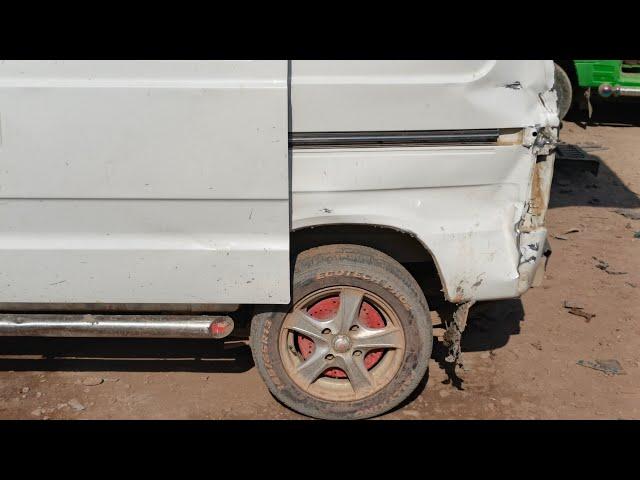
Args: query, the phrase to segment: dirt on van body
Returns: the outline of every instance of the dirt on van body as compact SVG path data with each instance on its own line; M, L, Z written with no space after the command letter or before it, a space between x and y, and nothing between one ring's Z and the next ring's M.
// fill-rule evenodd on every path
M520 299L480 303L472 308L463 341L465 371L459 371L459 381L450 382L443 367L444 349L440 341L443 330L437 326L434 353L427 380L403 406L380 419L591 419L640 418L640 237L639 221L615 212L619 208L640 209L640 121L617 122L614 111L599 121L597 109L593 123L585 128L574 122L565 122L560 140L581 146L602 160L598 177L576 169L564 171L557 165L547 222L552 250L543 286L530 290ZM0 419L303 419L283 406L270 395L254 367L246 341L232 339L226 342L161 340L1 338L0 349ZM441 324L436 308L432 315L435 326Z

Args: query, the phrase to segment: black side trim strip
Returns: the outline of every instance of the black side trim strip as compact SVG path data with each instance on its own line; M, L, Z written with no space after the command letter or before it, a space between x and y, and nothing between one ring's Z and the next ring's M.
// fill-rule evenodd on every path
M499 129L472 130L409 131L375 131L343 132L295 132L289 134L289 143L291 147L298 148L358 147L363 146L413 145L452 144L495 144L499 136Z

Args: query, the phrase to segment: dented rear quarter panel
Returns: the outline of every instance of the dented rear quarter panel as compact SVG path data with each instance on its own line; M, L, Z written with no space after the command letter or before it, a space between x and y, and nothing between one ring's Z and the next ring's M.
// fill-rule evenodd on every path
M294 132L508 129L519 133L501 136L495 145L441 145L292 149L293 229L319 225L349 223L388 226L414 235L433 256L448 300L455 302L517 297L529 287L542 260L546 235L544 221L553 166L553 148L558 122L553 85L553 61L481 61L463 62L427 61L292 62L292 119Z

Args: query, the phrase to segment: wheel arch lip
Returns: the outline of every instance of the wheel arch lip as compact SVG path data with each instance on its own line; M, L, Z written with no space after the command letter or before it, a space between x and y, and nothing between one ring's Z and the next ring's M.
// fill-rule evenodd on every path
M400 234L404 234L416 240L420 245L424 251L432 260L436 268L437 272L446 300L450 301L454 301L447 288L443 271L438 258L426 242L414 231L408 226L399 222L395 219L382 216L375 218L369 216L365 217L357 215L330 215L311 217L298 219L292 222L291 234L316 227L334 226L338 227L342 226L347 227L351 226L368 227L374 229L383 229L392 230Z

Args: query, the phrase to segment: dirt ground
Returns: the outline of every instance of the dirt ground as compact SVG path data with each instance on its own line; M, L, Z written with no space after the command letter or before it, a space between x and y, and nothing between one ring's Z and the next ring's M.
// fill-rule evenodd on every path
M380 418L387 419L594 419L640 418L640 240L633 237L640 228L640 220L631 220L613 211L617 208L640 208L640 110L637 105L596 110L592 123L585 128L576 122L566 121L560 135L563 141L581 146L602 160L598 177L578 170L556 170L547 222L552 250L543 286L528 291L522 299L482 303L472 309L463 342L466 371L460 372L460 382L449 383L442 367L443 347L437 337L427 380L402 407ZM0 419L303 419L274 400L260 379L245 341L233 340L227 342L155 340L1 338L0 349ZM591 361L617 359L624 373L612 376L577 364L581 360ZM563 301L579 302L585 311L596 315L589 321L564 309ZM606 271L597 267L598 259L610 264ZM433 314L434 325L440 325L437 309ZM438 326L434 333L439 337L443 331Z

